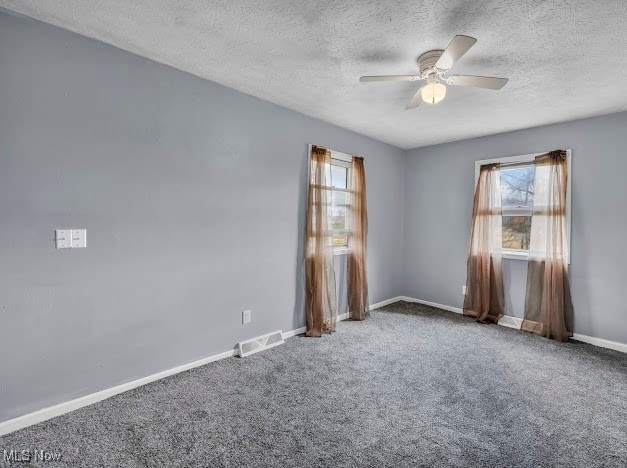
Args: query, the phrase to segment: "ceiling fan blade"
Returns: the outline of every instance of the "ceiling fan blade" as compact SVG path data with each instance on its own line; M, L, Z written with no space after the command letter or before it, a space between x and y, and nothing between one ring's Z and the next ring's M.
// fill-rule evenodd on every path
M438 60L435 65L438 69L447 70L451 69L457 62L477 41L475 38L462 35L455 35L443 53Z
M461 75L452 75L447 80L448 84L456 86L476 87L495 90L499 90L508 82L508 78L485 77L481 76Z
M422 100L421 92L423 87L422 85L412 97L407 105L405 109L408 110L415 108L419 106Z
M361 76L359 82L389 81L415 81L420 80L420 77L416 75L388 75L384 76Z

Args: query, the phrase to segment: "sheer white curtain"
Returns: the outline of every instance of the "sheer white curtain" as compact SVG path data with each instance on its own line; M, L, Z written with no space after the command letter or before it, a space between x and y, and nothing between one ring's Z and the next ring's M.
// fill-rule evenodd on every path
M567 272L569 260L566 217L567 175L567 151L559 150L535 157L535 190L530 242L525 312L525 318L522 325L523 330L565 342L572 334L572 318L573 310Z
M364 320L369 312L368 283L367 279L366 256L367 237L368 225L364 157L353 156L351 170L351 233L349 239L349 250L347 258L347 295L349 310L349 315L352 320Z
M330 225L331 214L330 185L331 178L330 173L330 150L314 145L311 152L306 225L305 280L306 309L307 324L305 335L319 337L324 333L333 332L336 326L336 293Z
M533 213L531 229L529 254L531 259L546 259L560 261L566 269L569 262L567 244L566 207L567 171L566 151L557 151L536 157L535 165L535 183Z
M497 322L504 314L503 285L501 260L502 256L502 214L500 172L500 164L481 165L474 198L471 231L471 237L467 268L466 294L464 304L464 314L473 317L482 322Z

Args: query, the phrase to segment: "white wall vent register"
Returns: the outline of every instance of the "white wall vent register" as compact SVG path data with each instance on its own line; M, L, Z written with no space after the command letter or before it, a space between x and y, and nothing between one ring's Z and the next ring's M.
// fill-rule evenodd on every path
M282 331L279 331L238 343L238 354L241 358L279 345L284 343Z

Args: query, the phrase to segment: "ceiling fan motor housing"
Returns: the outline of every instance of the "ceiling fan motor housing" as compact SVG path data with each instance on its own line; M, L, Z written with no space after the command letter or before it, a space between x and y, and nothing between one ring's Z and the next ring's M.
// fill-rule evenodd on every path
M435 65L442 54L443 54L444 50L431 50L420 55L417 60L421 76L425 77L432 73L436 71Z

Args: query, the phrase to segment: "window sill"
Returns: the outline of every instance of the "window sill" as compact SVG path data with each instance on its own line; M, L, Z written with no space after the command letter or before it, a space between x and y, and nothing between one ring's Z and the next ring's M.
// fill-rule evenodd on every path
M348 254L349 250L347 247L343 247L341 248L334 248L333 251L333 256L337 256L346 255Z
M504 251L506 250L502 251L502 259L517 260L528 261L529 255L527 252L517 251Z
M529 255L527 252L521 251L502 251L502 259L529 261ZM570 265L570 258L567 262L568 265Z

